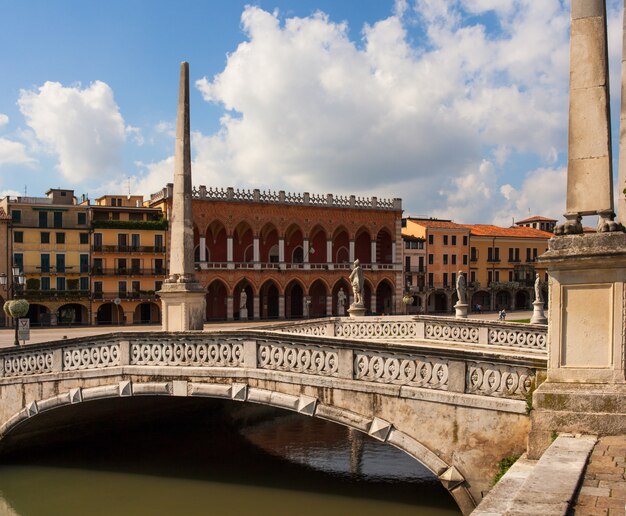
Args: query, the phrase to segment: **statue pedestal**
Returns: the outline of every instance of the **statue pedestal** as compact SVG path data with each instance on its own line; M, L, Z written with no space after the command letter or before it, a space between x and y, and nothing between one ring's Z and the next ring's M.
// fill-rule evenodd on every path
M338 316L342 317L345 316L345 307L343 306L339 306L338 309Z
M352 318L360 317L364 317L366 312L366 308L361 304L356 304L352 303L347 311Z
M467 318L468 316L468 304L462 304L457 302L454 306L455 310L455 317L458 318Z
M533 314L530 321L531 324L548 324L548 321L545 315L544 310L544 302L539 301L535 301L533 304Z
M626 433L626 378L625 374L626 302L626 233L600 233L555 237L550 240L548 251L538 259L547 265L550 278L550 319L548 327L548 345L549 349L547 379L533 394L532 428L529 437L529 459L537 458L550 445L552 432L586 433L596 435L614 435Z
M248 312L247 308L240 308L239 315L239 319L242 320L248 320Z
M162 309L162 330L172 332L176 331L203 330L206 310L206 290L197 282L190 282L188 283L163 283L161 290L157 293L161 299Z

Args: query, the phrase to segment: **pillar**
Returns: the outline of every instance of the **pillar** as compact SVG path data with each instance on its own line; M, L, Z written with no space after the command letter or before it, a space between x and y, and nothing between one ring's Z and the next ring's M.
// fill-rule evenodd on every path
M285 298L284 294L280 294L278 298L278 317L283 320L286 316L285 311Z
M392 264L396 264L396 241L392 242Z
M257 320L260 319L260 300L259 295L254 295L253 300L253 319Z
M377 254L376 256L377 248L377 243L374 239L371 242L371 260L372 268L374 269L378 268L373 266L377 263Z
M227 238L227 268L230 269L234 269L233 256L233 236L229 235Z
M285 261L285 243L284 238L280 237L278 242L279 248L279 263L284 265Z
M207 261L206 252L206 237L204 236L200 236L199 241L199 261L201 262L205 262Z
M234 301L233 296L227 296L226 299L226 312L227 320L230 321L234 320Z
M372 289L370 300L370 309L372 313L377 313L377 299L376 290ZM380 315L382 314L378 314L376 315Z
M331 293L326 295L326 312L327 316L332 316L334 313L333 300L332 291Z
M355 259L355 244L354 240L350 240L349 245L349 259L350 263L353 263Z
M255 269L260 269L261 265L260 264L260 248L259 237L254 235L253 240L253 259L254 265L253 265Z
M334 259L332 255L332 248L333 244L332 240L327 240L326 245L326 261L328 265L328 270L333 270L334 268Z

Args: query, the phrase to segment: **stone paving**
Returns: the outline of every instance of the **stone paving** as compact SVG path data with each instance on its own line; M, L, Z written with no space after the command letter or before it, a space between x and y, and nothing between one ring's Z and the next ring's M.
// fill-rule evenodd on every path
M596 445L592 453L584 475L584 480L571 513L580 516L593 515L622 516L626 515L626 435L605 437L601 438Z

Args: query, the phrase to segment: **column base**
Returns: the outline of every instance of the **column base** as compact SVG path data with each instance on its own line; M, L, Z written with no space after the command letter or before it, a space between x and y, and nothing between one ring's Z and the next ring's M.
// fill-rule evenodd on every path
M347 311L352 318L360 317L364 317L366 312L366 308L361 304L357 304L359 305L353 303Z
M533 304L533 314L530 321L531 324L548 324L548 321L545 315L544 310L544 302L535 301Z
M239 319L243 321L247 321L248 319L248 312L247 308L240 308L239 313Z
M162 290L157 293L161 299L162 305L162 330L170 332L178 331L203 330L206 311L206 290L197 282L190 282L188 283L163 283Z

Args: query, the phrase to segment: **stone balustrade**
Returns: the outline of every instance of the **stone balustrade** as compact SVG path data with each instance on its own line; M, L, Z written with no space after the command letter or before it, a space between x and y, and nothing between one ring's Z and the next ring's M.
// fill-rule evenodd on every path
M420 342L441 342L477 346L513 348L534 352L546 353L547 335L547 326L467 319L461 320L448 317L418 316L396 316L390 317L343 318L318 319L297 323L280 324L272 327L274 330L293 334L373 340L396 340Z
M401 211L402 207L401 199L380 199L376 197L360 197L352 195L347 196L328 194L324 195L307 193L294 193L282 191L268 191L256 189L214 188L201 185L193 188L192 195L193 199L213 201L242 202L249 202L271 204L281 204L285 205L339 208L386 210ZM150 201L154 202L171 197L173 187L169 185L158 192L151 194Z
M280 373L291 373L405 387L411 387L516 400L524 400L531 389L536 369L545 369L545 357L537 358L511 355L511 360L499 353L457 351L406 345L394 346L389 343L365 342L371 340L370 333L380 339L415 339L430 332L429 327L442 339L433 321L416 320L373 322L371 326L338 319L319 321L296 325L308 335L288 335L271 331L251 330L243 332L189 333L128 333L68 340L30 346L24 350L5 349L0 351L0 382L64 373L104 370L106 375L113 368L122 368L130 374L136 366L145 373L145 368L157 368L160 374L166 374L167 367L183 368L214 368L255 370ZM460 325L456 328L448 327L445 334L472 341L480 341L481 330ZM344 335L344 339L326 339L329 327Z

